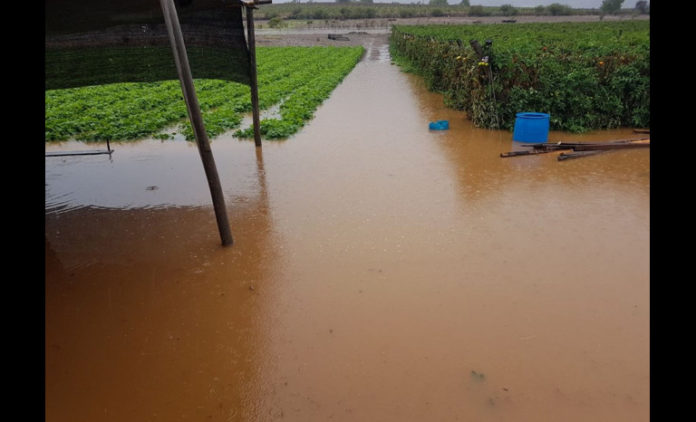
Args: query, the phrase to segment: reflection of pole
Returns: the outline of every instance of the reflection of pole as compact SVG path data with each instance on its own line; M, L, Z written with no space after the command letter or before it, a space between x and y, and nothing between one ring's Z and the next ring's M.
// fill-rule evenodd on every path
M200 110L195 89L177 13L172 0L160 0L179 77L189 116L210 189L217 221L219 231L223 246L231 245L233 241L226 212L224 198L219 178Z
M256 58L255 47L255 39L253 15L253 9L256 7L252 4L245 4L247 20L248 41L250 79L251 97L253 121L254 138L256 147L261 147L260 121L259 112L258 87L257 80Z
M257 148L256 151L257 168L257 172L259 179L259 186L264 196L266 191L265 173L262 150Z
M266 178L263 160L263 152L262 148L255 148L256 154L257 166L257 170L259 190L259 205L258 209L262 216L266 217L269 212L269 207L268 194L266 182Z

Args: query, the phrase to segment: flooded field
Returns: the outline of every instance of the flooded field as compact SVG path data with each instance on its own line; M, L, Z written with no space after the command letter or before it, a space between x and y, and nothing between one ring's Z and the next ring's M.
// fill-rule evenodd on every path
M501 159L498 154L518 148L510 132L475 129L460 112L444 108L441 96L428 92L420 80L390 64L386 45L376 43L299 134L284 142L266 142L256 151L252 142L221 136L211 142L226 199L235 245L221 248L203 168L195 145L182 141L146 141L112 144L113 156L46 157L46 421L477 421L649 421L650 155L649 149L615 151L559 163L555 154ZM627 129L578 135L551 132L550 140L605 140L637 136ZM450 131L428 131L428 121L449 119ZM94 147L70 142L46 150L80 150Z

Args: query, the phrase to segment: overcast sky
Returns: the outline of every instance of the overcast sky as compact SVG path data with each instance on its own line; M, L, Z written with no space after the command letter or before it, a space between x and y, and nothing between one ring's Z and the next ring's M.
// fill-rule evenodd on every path
M553 3L557 3L575 8L598 8L602 5L602 0L470 0L470 5L499 6L505 4L510 4L517 7L534 7L540 5L548 5ZM376 3L391 3L394 1L401 3L415 3L419 0L372 0ZM637 0L623 0L622 8L633 8ZM273 0L273 3L282 3L291 2L291 0ZM462 0L447 0L451 4L459 4ZM313 0L316 2L334 2L330 0ZM429 0L421 0L421 2L427 4ZM301 3L305 3L309 0L300 0Z

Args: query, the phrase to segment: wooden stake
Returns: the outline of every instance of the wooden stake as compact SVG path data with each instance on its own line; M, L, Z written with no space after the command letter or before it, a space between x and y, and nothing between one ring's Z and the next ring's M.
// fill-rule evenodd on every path
M184 42L176 9L172 0L160 0L179 77L184 97L198 148L203 164L212 198L219 231L223 246L232 245L233 241L227 216L224 198L219 178L200 110L195 89Z

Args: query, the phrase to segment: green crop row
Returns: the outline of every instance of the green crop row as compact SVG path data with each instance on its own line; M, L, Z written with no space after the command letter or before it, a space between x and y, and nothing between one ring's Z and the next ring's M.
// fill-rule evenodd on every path
M178 79L158 82L120 83L73 88L45 90L45 141L56 141L75 139L85 141L122 140L134 140L151 136L165 140L180 132L189 140L194 139ZM363 47L258 47L257 52L257 68L259 87L259 104L261 111L279 105L281 118L261 119L261 132L267 139L286 138L295 133L311 118L316 109L359 61L364 51ZM195 79L194 83L208 136L212 138L240 126L244 114L251 112L250 87L244 84L216 79ZM235 132L240 137L251 137L251 130Z
M394 26L390 40L392 56L405 70L421 74L431 90L443 93L446 104L465 112L478 127L513 129L517 112L542 112L551 114L551 129L576 132L617 127L650 127L650 55L649 20L626 21L578 23L535 23L510 25L414 26ZM471 40L476 40L481 48L478 52L472 46Z

